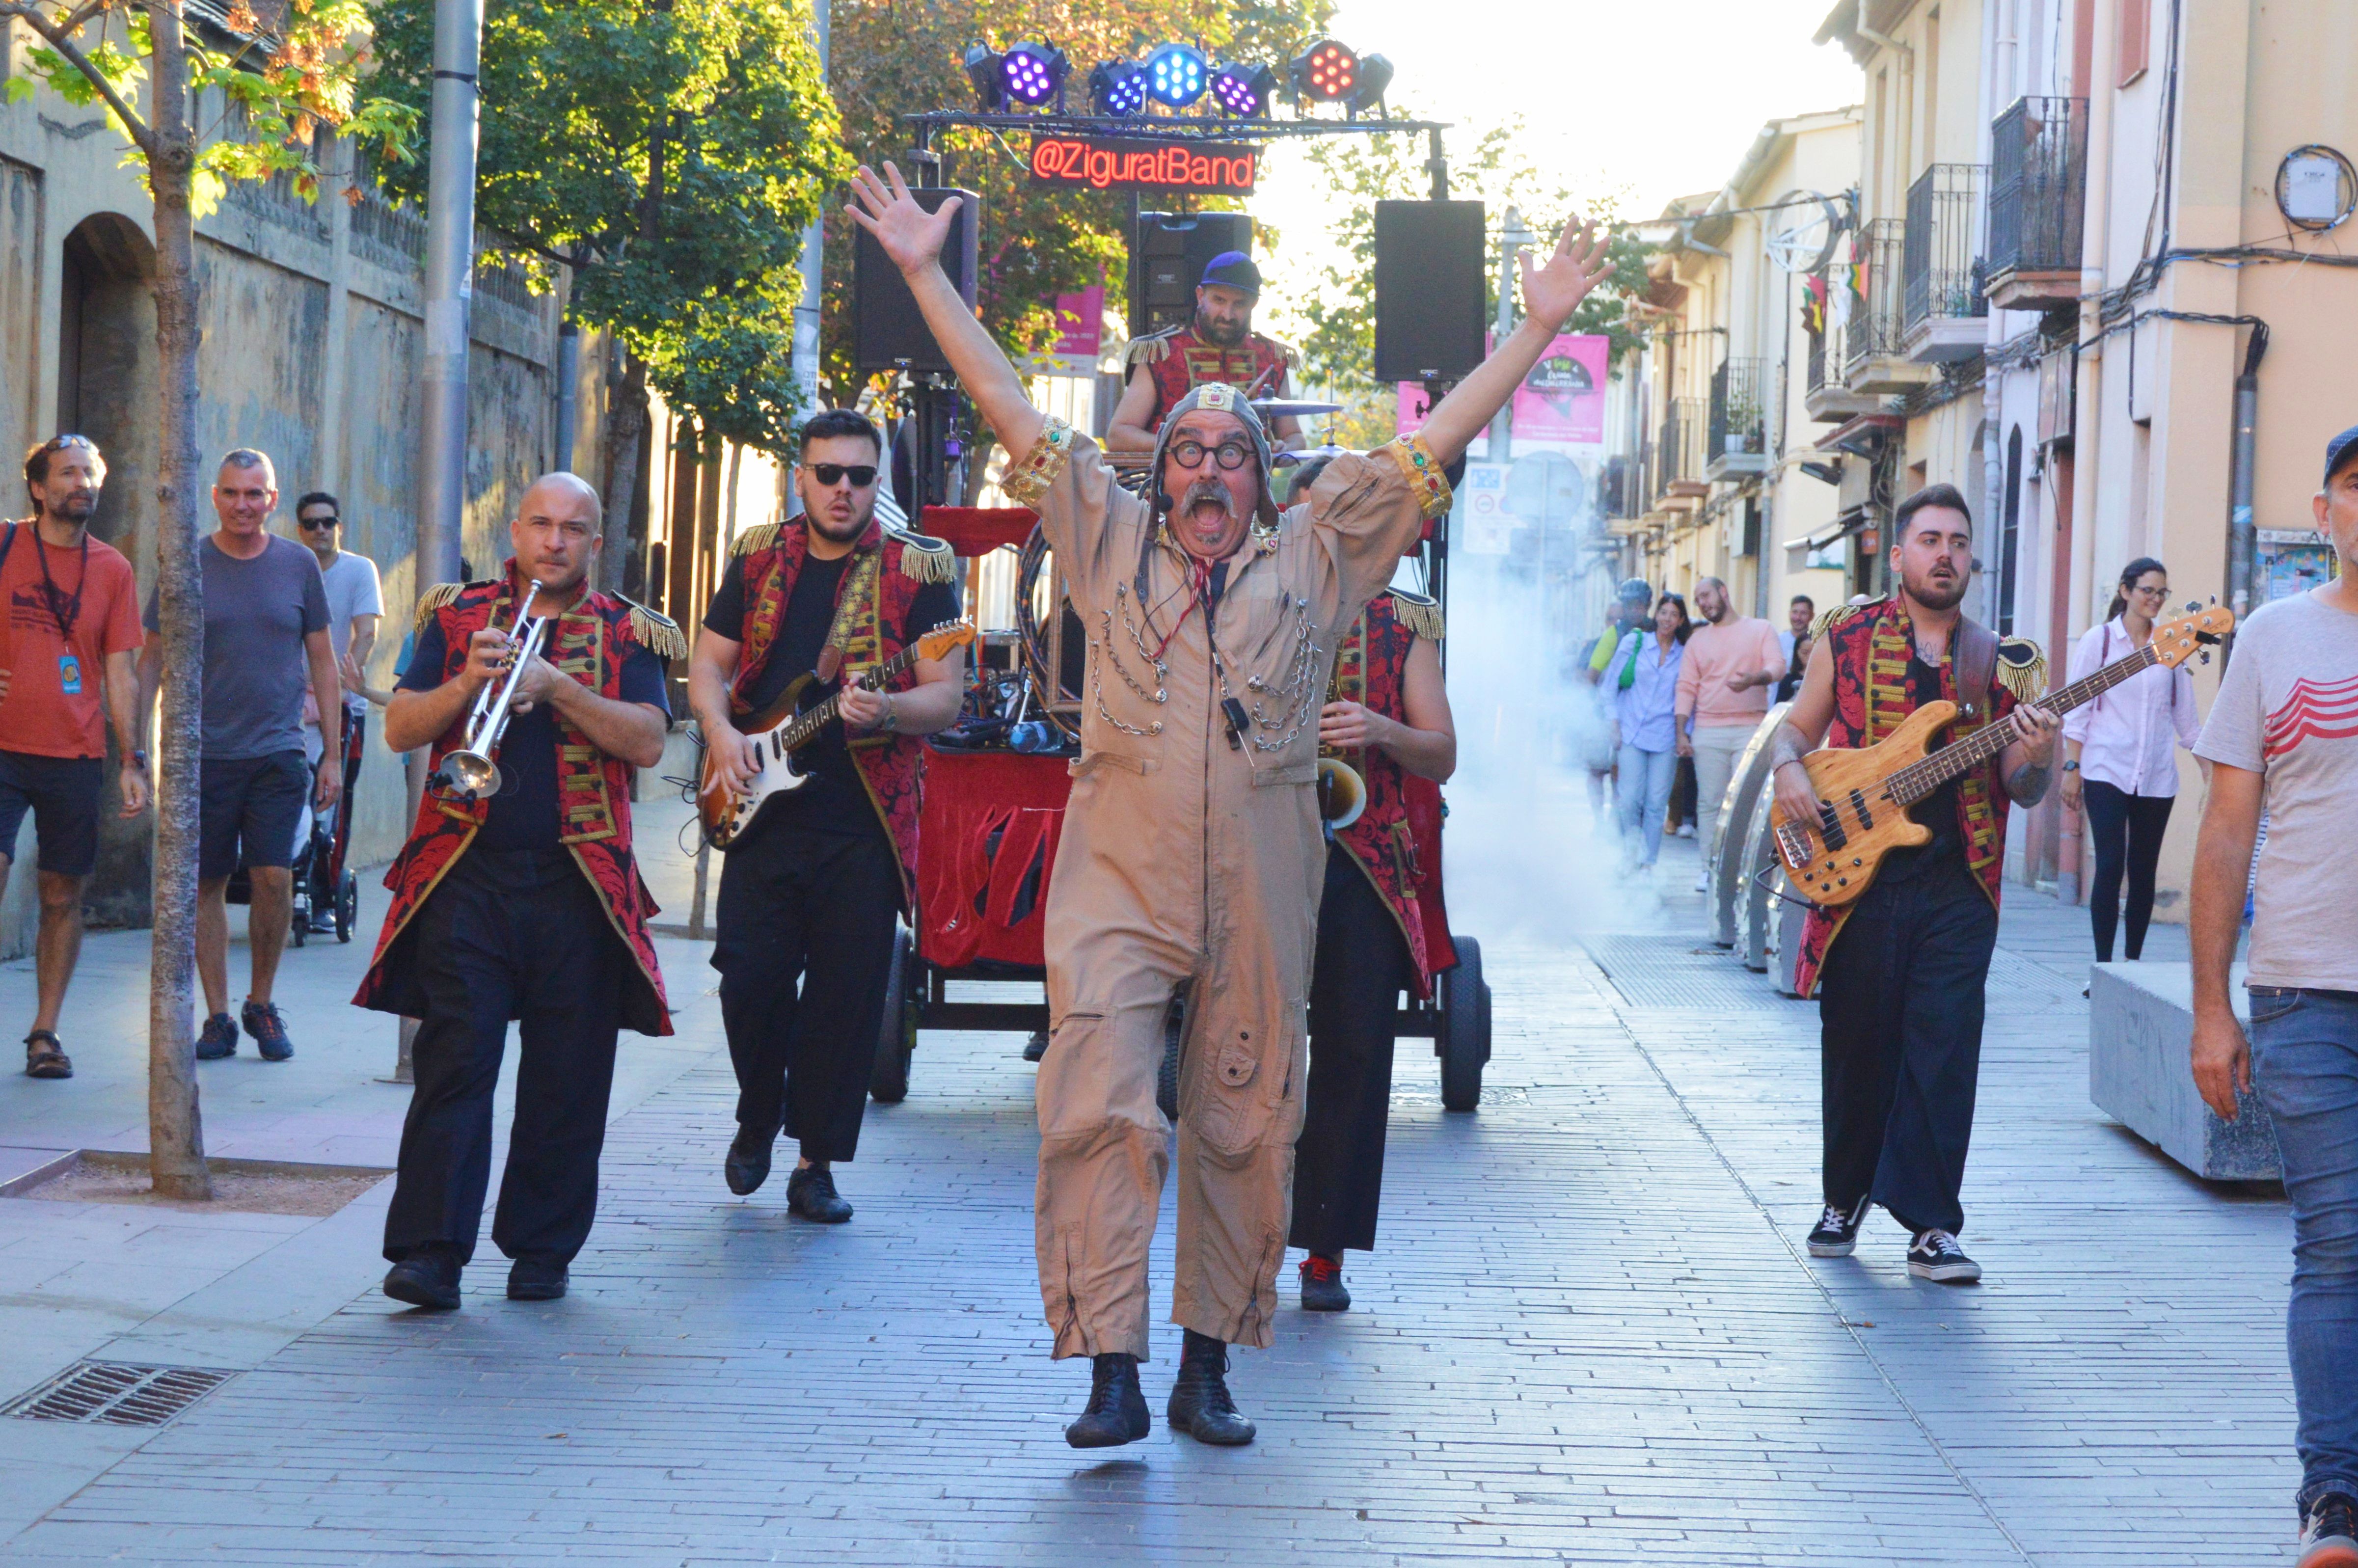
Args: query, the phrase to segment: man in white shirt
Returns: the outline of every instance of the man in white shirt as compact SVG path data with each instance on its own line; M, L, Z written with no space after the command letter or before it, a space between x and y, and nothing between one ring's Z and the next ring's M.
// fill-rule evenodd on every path
M296 509L301 542L312 550L319 562L330 611L329 631L343 687L342 730L346 802L350 802L361 766L369 697L362 676L377 635L383 611L379 572L371 558L341 549L341 524L339 500L329 492L314 492L300 497ZM328 934L334 930L333 899L313 899L310 929ZM319 716L307 709L306 756L319 755ZM349 841L349 808L340 806L334 829L339 844Z

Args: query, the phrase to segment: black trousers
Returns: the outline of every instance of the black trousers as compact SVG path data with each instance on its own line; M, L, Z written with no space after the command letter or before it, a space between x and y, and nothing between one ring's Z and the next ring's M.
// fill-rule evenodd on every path
M414 962L427 1004L413 1045L415 1088L400 1146L396 1187L387 1216L384 1255L395 1262L424 1245L441 1243L472 1258L489 1176L492 1108L508 1023L519 1019L521 1054L510 1143L492 1235L502 1253L567 1263L579 1251L592 1226L625 977L632 963L585 876L567 851L501 851L476 847L462 855L415 916Z
M1378 1225L1400 992L1412 983L1413 960L1398 923L1347 850L1330 845L1318 927L1309 1010L1309 1061L1303 1124L1297 1144L1290 1245L1330 1257L1348 1249L1373 1250Z
M1900 880L1879 880L1862 899L1833 944L1818 984L1821 1001L1824 1202L1844 1208L1869 1196L1911 1230L1963 1228L1959 1193L1972 1131L1987 975L1996 932L1996 909L1958 855Z
M894 851L881 833L853 837L774 823L763 825L727 852L717 903L717 939L711 963L719 971L722 1013L739 1087L738 1121L746 1129L786 1131L813 1162L854 1158L882 1022L901 889Z
M2134 795L2107 784L2088 780L2082 785L2083 812L2095 861L2091 885L2091 915L2096 955L2100 962L2112 962L2125 870L2127 886L2125 956L2132 960L2140 958L2155 901L2158 861L2175 797Z

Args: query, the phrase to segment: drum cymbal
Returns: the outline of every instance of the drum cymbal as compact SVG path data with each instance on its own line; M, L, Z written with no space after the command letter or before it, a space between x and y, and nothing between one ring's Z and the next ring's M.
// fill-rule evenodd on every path
M1252 399L1250 406L1265 423L1285 417L1304 417L1340 413L1345 406L1338 403L1314 401L1270 399Z

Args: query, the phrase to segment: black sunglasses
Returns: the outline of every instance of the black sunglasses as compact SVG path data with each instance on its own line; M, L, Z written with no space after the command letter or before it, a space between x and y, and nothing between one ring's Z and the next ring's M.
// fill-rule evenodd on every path
M864 488L875 483L879 470L873 465L847 465L820 462L809 464L809 470L822 486L834 486L848 478L855 488Z
M323 517L298 518L298 526L307 531L332 528L340 524L341 517L333 514Z

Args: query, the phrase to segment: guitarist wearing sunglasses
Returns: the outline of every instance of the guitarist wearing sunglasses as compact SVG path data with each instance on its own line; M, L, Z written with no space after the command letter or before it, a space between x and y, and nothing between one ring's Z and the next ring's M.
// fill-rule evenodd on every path
M919 739L956 721L961 697L960 654L923 658L871 692L851 678L903 654L926 633L958 618L953 553L944 542L882 527L874 518L882 442L873 424L853 409L817 413L803 427L795 478L803 515L741 535L690 655L688 693L708 754L708 783L741 795L764 764L741 726L777 703L798 676L812 675L811 693L835 692L839 716L794 755L804 783L768 799L728 846L718 899L713 966L720 972L723 1017L740 1090L737 1133L723 1163L730 1190L748 1195L765 1182L780 1130L798 1141L798 1162L786 1188L789 1212L813 1223L845 1223L853 1209L836 1191L831 1164L854 1158L882 1021L896 920L912 901Z
M1841 910L1812 909L1802 940L1798 989L1821 1000L1824 1210L1808 1242L1813 1257L1850 1256L1866 1215L1879 1204L1911 1232L1910 1274L1944 1284L1977 1281L1982 1271L1961 1249L1959 1193L1973 1123L1986 978L1995 943L2007 805L2035 806L2051 783L2061 720L2032 702L2044 693L2044 655L2027 639L1999 638L1959 613L1973 571L1972 523L1963 494L1945 483L1920 491L1895 508L1890 561L1898 593L1823 616L1800 690L1773 743L1777 802L1790 820L1818 821L1820 802L1801 758L1822 743L1859 749L1883 741L1918 707L1945 699L1961 708L1950 741L1988 724L2010 726L2015 737L1994 760L1944 784L1909 809L1930 842L1888 853L1866 892Z

